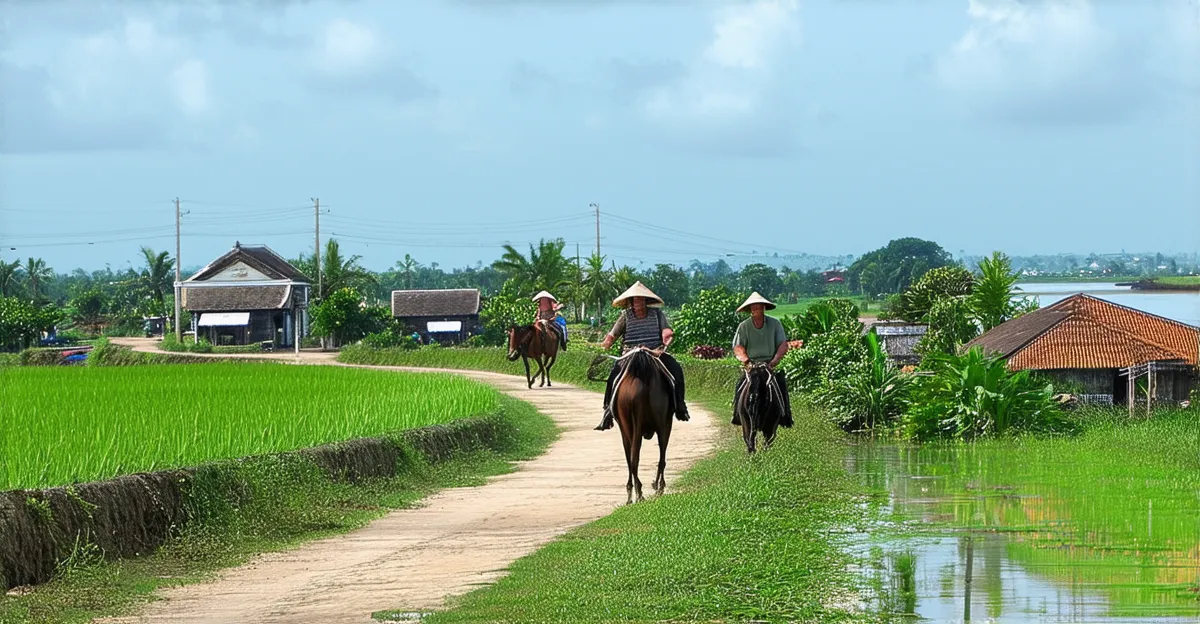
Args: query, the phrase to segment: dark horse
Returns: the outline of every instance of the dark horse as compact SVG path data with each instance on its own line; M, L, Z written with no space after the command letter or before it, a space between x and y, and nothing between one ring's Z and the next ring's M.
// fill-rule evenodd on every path
M627 485L628 503L633 502L635 489L637 502L644 500L638 470L642 440L649 440L657 434L660 453L656 478L652 485L657 493L661 494L665 488L665 478L666 454L673 423L673 383L669 374L655 352L644 348L638 348L625 355L617 365L624 366L615 383L612 404L614 414L622 436L629 473Z
M756 452L756 440L758 431L763 434L764 447L769 449L775 438L785 408L781 389L775 380L771 369L764 364L759 363L749 367L744 371L745 378L741 384L742 390L737 398L736 409L739 416L748 453L752 454Z
M551 386L550 371L556 360L559 343L558 335L551 329L539 323L529 325L512 327L508 330L509 340L507 359L514 362L519 356L524 364L529 388L532 388L534 379L542 376L538 387ZM533 359L539 365L537 370L531 377L529 359Z

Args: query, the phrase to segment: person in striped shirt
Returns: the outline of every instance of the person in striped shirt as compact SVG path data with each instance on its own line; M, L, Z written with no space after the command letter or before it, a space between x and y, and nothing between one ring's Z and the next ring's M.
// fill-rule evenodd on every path
M625 308L611 330L604 338L601 344L603 349L608 350L619 337L622 341L622 352L626 353L637 346L662 350L660 359L674 379L676 418L681 421L690 420L685 400L683 371L678 362L665 351L673 339L673 331L661 307L664 301L639 281L612 301L615 307ZM614 419L611 404L613 385L619 369L615 365L607 381L604 399L604 411L602 421L595 429L602 431L613 427Z

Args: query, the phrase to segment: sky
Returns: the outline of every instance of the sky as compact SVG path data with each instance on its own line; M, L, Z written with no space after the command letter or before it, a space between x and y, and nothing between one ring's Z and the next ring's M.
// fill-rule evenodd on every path
M517 245L559 236L586 255L595 249L595 207L600 207L602 253L619 264L710 260L732 253L860 254L904 235L933 239L955 254L1200 250L1200 0L891 0L192 0L0 0L0 260L40 256L57 269L136 266L139 246L174 250L174 201L182 200L182 265L201 266L238 242L267 244L287 257L312 251L318 198L321 238L335 237L366 266L380 271L406 255L446 267L492 262L505 242Z

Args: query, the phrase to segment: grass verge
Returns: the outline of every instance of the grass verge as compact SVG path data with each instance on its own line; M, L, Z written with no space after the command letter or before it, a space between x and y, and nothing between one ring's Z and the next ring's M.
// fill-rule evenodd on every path
M204 580L215 570L241 564L258 553L285 549L306 541L352 530L392 510L407 507L440 488L482 484L486 477L513 471L513 462L537 457L558 435L553 422L526 403L501 395L494 417L504 420L506 433L489 448L434 463L406 443L394 478L367 480L354 484L333 480L317 464L301 455L265 456L216 464L199 473L187 496L189 522L179 535L151 556L102 563L98 553L83 547L65 562L57 578L22 595L0 596L0 623L54 622L73 623L134 612L156 589ZM234 501L224 494L233 488L243 494Z
M861 617L847 609L859 580L849 571L851 563L836 534L864 519L857 482L842 467L845 451L842 434L818 411L797 406L796 427L783 432L772 450L749 459L732 426L715 456L697 463L675 486L672 494L625 508L576 530L512 565L510 574L498 582L455 600L453 608L423 620L432 623L736 621L852 621ZM521 375L521 364L504 361L503 349L433 349L409 351L348 348L339 357L343 362L489 370ZM681 358L688 384L689 401L703 405L725 423L737 369L729 365ZM555 379L599 390L602 385L585 380L590 353L570 350L555 368ZM385 620L396 613L382 612L376 616Z

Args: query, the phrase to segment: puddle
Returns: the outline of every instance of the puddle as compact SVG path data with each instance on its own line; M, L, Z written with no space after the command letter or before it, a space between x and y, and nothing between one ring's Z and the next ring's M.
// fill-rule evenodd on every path
M1054 456L1015 455L1002 444L918 447L865 443L852 446L845 465L870 488L886 494L886 508L894 521L854 546L865 559L869 608L892 616L893 621L980 622L1200 622L1200 491L1195 482L1132 467L1100 470L1095 467L1054 462Z

